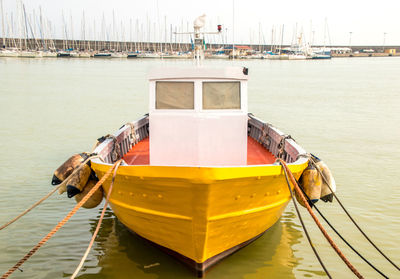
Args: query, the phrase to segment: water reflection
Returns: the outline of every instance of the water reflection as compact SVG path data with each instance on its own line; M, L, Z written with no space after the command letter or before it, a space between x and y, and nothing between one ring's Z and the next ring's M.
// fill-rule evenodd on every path
M195 274L187 267L174 258L166 254L148 242L136 235L129 232L127 228L113 215L112 211L108 208L102 226L96 239L96 246L91 253L95 253L98 260L97 266L90 267L89 264L85 265L85 274L81 275L79 279L92 278L194 278ZM235 253L210 269L206 275L207 278L259 278L268 276L270 278L295 278L294 271L297 266L301 264L301 259L295 257L292 247L301 242L302 232L294 221L295 215L291 212L285 212L280 220L261 237L251 244ZM98 218L90 220L91 227L89 231L94 232Z

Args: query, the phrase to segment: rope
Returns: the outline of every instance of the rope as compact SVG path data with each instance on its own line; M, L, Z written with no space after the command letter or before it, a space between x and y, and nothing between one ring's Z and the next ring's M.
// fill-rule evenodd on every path
M130 139L131 145L135 145L138 141L135 130L135 127L133 123L129 122L124 125L124 126L129 125L131 130L130 133Z
M285 144L287 139L294 139L290 136L292 135L283 135L281 138L280 143L278 145L278 152L277 157L281 159L283 159L283 158L285 154Z
M270 145L270 137L269 133L271 128L271 125L266 123L264 123L262 127L262 133L260 135L259 141L263 143L268 146Z
M120 160L113 165L97 183L81 201L68 213L64 219L57 224L45 237L40 240L38 244L34 246L31 250L1 277L0 279L6 279L26 261L42 246L64 225L68 222L68 221L77 211L94 193L105 181L109 177L116 166L116 165L120 163Z
M78 167L59 185L56 187L46 195L27 209L17 216L0 227L0 231L1 230L7 227L25 215L48 198L57 191L60 187L64 187L70 178L74 175L90 160L99 157L98 155L92 155L94 156L90 156Z
M305 225L303 221L302 217L294 198L292 190L290 186L289 180L285 169L284 168L285 177L291 196L293 202L298 216L304 231L306 235L308 241L312 249L320 264L324 270L326 274L330 279L332 278L330 274L323 263L319 255L312 242Z
M70 279L74 279L77 275L82 267L90 251L92 246L101 226L105 213L110 198L118 168L123 160L120 160L116 163L112 179L110 186L102 212L94 233L92 237L88 247L78 266L73 274L70 278Z
M400 268L388 257L380 250L377 246L366 234L359 226L346 209L340 200L334 192L329 184L327 179L316 165L316 163L314 160L313 156L309 155L309 157L312 163L316 168L319 173L320 174L335 198L338 202L341 207L352 222L357 228L361 233L374 248L390 263L398 270L400 270Z
M347 245L350 248L362 259L371 267L381 275L385 278L389 278L382 272L378 269L365 258L348 242L347 241L333 226L320 211L314 203L314 207L319 214L330 227ZM309 200L310 200L308 197L306 198Z
M284 171L288 173L289 175L290 180L294 186L296 191L302 200L311 216L314 220L318 227L329 243L339 256L353 273L359 278L364 278L357 270L348 260L340 250L326 231L323 227L314 213L311 208L299 187L293 175L289 169L286 163L281 159L277 159L283 167Z
M301 187L301 190L311 205L311 206L315 208L318 213L330 227L343 241L346 245L350 248L363 260L371 267L381 275L385 278L389 278L382 272L378 269L363 256L342 236L328 220L322 213L318 208L316 204L314 204L310 203L311 201L310 199L303 189Z

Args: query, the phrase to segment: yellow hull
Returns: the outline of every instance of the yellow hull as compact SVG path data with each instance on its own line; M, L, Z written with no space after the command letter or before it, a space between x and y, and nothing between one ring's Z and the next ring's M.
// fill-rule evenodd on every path
M178 167L150 166L120 166L118 171L110 201L111 206L115 214L124 225L144 238L178 253L200 264L221 253L245 242L261 234L273 225L280 217L290 199L290 194L281 165L230 167ZM100 179L111 166L107 164L92 162L92 167ZM302 164L288 164L297 180L307 165L306 161ZM108 193L111 178L102 185L106 193Z

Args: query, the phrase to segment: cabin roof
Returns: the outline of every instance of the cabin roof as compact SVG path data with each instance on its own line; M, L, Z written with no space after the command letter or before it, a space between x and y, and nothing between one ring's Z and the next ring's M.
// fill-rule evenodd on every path
M189 79L216 79L239 80L248 80L248 75L244 74L244 67L235 67L213 68L202 67L172 68L168 68L164 67L154 69L149 73L148 78L150 81L159 80Z

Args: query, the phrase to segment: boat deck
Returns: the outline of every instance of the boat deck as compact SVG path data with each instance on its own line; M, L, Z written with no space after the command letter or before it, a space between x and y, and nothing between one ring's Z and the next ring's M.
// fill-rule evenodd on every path
M252 138L248 136L247 147L247 165L256 165L271 164L275 162L276 158L273 154L266 149L260 144ZM147 137L135 145L123 158L125 162L129 165L149 165L149 138Z

